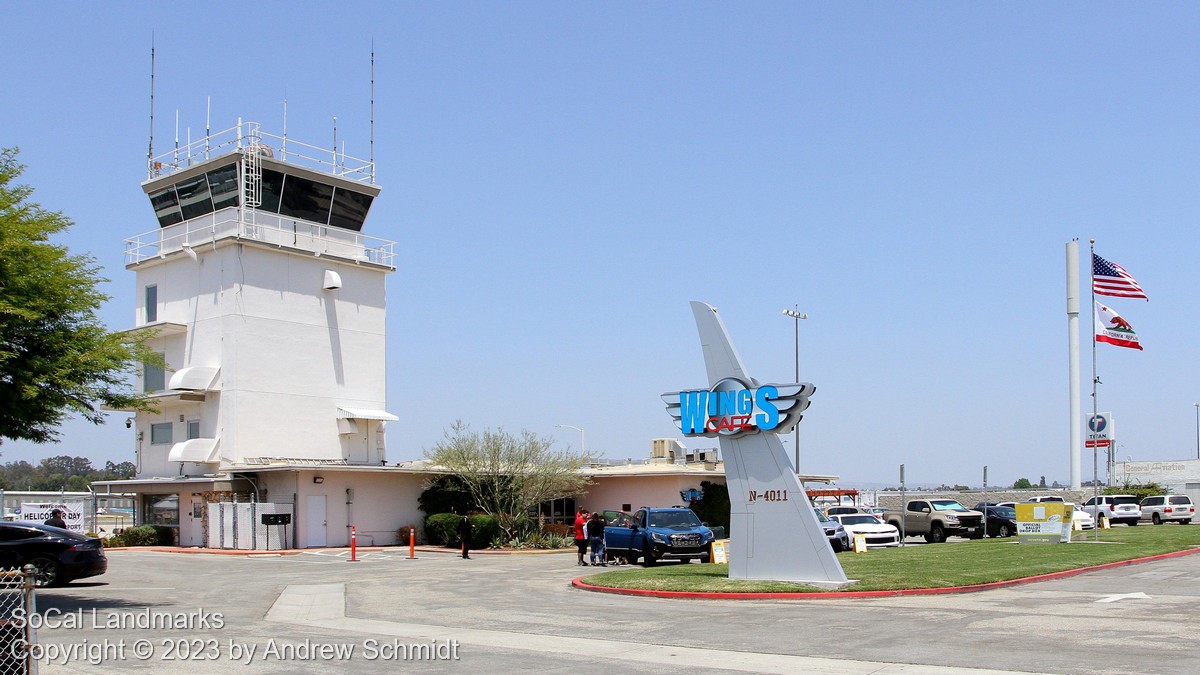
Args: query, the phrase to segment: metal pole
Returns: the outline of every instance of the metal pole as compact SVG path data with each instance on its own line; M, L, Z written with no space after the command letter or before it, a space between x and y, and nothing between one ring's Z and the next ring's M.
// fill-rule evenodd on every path
M900 468L901 503L899 508L901 515L901 530L900 543L902 547L905 546L906 526L906 502L905 479L905 465L901 463Z
M1193 404L1196 409L1196 433L1197 455L1197 459L1200 459L1200 403L1195 403Z
M794 334L795 368L794 375L796 384L800 382L799 373L799 349L798 345L799 321L808 318L806 313L799 312L797 303L793 309L784 309L781 313L794 319ZM794 428L794 470L799 478L800 473L800 453L799 430L799 421Z
M1089 239L1089 275L1091 291L1091 304L1092 326L1090 339L1092 351L1092 383L1093 415L1088 427L1094 426L1096 417L1098 413L1097 386L1099 382L1097 374L1096 316L1094 274L1095 270L1094 239ZM1095 542L1099 540L1099 530L1100 512L1098 478L1098 439L1093 439L1093 501L1095 514L1094 537Z
M987 486L987 478L988 468L986 464L983 468L983 486L982 501L984 505L983 514L984 512L983 527L984 538L987 536L988 526L988 515Z
M799 383L799 360L798 337L799 318L794 319L794 352L795 356L794 365L794 382ZM794 467L798 477L800 474L800 451L799 428L799 421L794 428ZM795 309L798 310L798 304Z

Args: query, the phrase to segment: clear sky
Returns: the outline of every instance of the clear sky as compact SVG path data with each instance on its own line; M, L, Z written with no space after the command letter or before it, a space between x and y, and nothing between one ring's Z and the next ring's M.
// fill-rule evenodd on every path
M375 46L375 155L382 192L363 231L398 242L398 271L388 278L388 408L402 419L389 425L389 460L418 459L457 417L477 428L529 429L577 448L583 427L588 448L614 458L647 457L652 438L678 435L658 395L707 384L689 300L717 305L748 370L761 381L792 381L794 325L780 310L797 306L811 318L800 323L800 377L818 388L800 429L804 471L842 475L842 483L896 483L899 464L906 463L908 483L979 483L988 464L990 484L1070 478L1064 244L1080 237L1085 276L1087 240L1138 278L1152 300L1106 300L1136 328L1146 351L1099 347L1100 409L1115 413L1120 460L1196 457L1198 239L1200 208L1200 5L1193 3L560 3L24 3L0 7L0 146L18 146L37 200L76 221L61 243L94 256L110 280L104 318L113 330L134 325L133 273L123 270L123 239L157 227L142 190L149 131L149 58L152 36L157 54L155 148L170 149L178 110L181 138L202 136L209 96L214 130L232 126L240 116L279 134L287 98L290 138L331 145L333 116L350 155L369 154L369 58ZM116 414L104 428L70 422L56 447L5 442L2 461L66 454L132 462L135 442ZM1091 410L1086 279L1083 306L1083 408Z

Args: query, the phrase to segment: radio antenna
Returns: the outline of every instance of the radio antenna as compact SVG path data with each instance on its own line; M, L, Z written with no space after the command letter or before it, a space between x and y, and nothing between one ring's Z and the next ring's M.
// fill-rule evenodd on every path
M371 184L375 183L374 143L374 89L375 79L374 77L375 55L372 36L371 44L370 67L370 156L369 160L371 169Z
M206 118L205 141L205 160L209 159L211 131L211 95L206 98Z
M283 100L283 132L282 145L281 160L286 162L287 156L287 141L288 137L287 132L287 112L288 102L286 96L286 90L285 92L285 96Z
M151 63L150 76L150 124L147 163L148 173L148 178L153 177L154 173L153 159L154 115L154 96L155 62L154 36L152 31Z

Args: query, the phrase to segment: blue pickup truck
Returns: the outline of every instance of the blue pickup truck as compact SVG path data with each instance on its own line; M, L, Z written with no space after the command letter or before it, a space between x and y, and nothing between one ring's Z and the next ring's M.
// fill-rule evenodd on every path
M707 563L710 558L710 545L714 538L712 530L703 523L692 510L684 507L654 508L643 507L632 514L620 511L604 511L603 515L606 521L605 544L609 557L623 557L632 564L641 559L645 566L651 566L660 560L679 560L686 563L694 559Z

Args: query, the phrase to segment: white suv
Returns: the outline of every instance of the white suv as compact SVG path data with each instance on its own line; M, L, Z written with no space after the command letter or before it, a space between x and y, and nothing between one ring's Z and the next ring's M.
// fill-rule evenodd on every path
M1113 523L1124 523L1131 526L1136 526L1142 514L1137 497L1133 495L1102 495L1088 498L1083 505L1083 510L1093 516L1099 524L1101 515Z
M1195 508L1189 496L1183 495L1162 495L1147 497L1141 501L1141 518L1149 519L1156 525L1166 521L1176 520L1181 524L1189 524L1195 514Z

